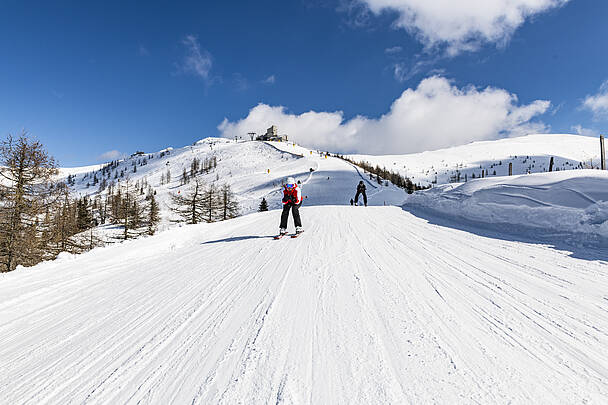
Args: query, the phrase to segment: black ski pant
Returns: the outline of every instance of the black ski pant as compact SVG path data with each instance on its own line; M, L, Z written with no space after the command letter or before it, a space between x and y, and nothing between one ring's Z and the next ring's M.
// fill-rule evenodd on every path
M299 211L301 204L293 204L289 203L284 205L281 217L280 228L287 228L288 219L290 210L292 211L295 227L302 227Z
M363 197L364 204L367 205L367 198L366 193L365 191L361 192L357 191L355 197L354 202L355 200L355 204L358 204L359 196L361 193Z

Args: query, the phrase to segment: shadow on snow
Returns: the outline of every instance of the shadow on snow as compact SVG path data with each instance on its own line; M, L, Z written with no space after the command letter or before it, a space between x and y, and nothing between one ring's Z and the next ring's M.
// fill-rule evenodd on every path
M266 236L260 235L250 235L246 236L238 236L226 238L215 240L204 242L201 243L202 245L219 243L230 242L235 242L244 240L257 239L272 239L275 235Z
M608 261L608 241L594 235L578 234L574 233L570 234L547 231L541 229L510 224L493 224L478 222L457 218L449 217L444 214L418 207L405 206L401 209L427 221L430 224L456 229L475 234L479 236L509 241L547 245L552 248L561 251L569 252L569 256L579 259L593 261Z

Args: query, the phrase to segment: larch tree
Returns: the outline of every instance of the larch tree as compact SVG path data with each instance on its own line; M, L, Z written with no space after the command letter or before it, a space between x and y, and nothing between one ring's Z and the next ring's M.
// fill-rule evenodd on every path
M78 232L77 217L77 204L70 198L68 189L65 186L61 192L61 196L54 212L53 224L52 247L55 251L54 254L64 251L74 252L75 244L71 237Z
M218 219L222 219L219 211L221 207L220 195L220 191L216 185L213 183L203 190L202 200L202 204L204 213L204 217L206 222L214 222Z
M0 259L1 271L5 272L14 270L18 264L32 265L38 262L44 254L45 243L41 239L40 230L41 222L56 197L56 190L52 177L57 174L56 162L46 151L40 142L30 139L24 131L19 137L14 138L10 134L0 145L0 175L2 179L0 186Z
M153 235L156 231L158 224L160 221L160 211L159 206L153 193L149 193L147 199L148 199L147 220L148 225L147 232L149 235Z
M110 197L110 217L112 223L122 225L123 231L121 238L125 240L140 235L139 228L141 228L143 223L144 207L140 200L139 194L133 183L128 178L116 187L117 191Z
M219 194L219 207L221 215L221 219L225 220L237 217L238 215L238 204L235 198L235 196L228 184L225 184L221 186Z
M190 224L196 224L204 220L203 197L205 189L204 184L198 179L194 177L193 184L185 193L173 194L171 197L172 203L171 210L177 214L179 218L176 222L184 222Z

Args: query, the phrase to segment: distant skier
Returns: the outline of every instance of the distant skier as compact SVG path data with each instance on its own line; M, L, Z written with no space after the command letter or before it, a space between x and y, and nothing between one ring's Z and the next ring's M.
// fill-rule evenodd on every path
M302 197L301 190L293 177L288 177L283 191L284 195L282 200L283 204L283 208L280 225L280 235L286 234L287 230L287 225L290 209L292 212L296 229L296 234L303 232L299 210L302 203Z
M360 181L359 185L358 183L356 194L354 200L354 205L357 206L358 204L359 199L359 195L362 194L365 207L367 204L366 187L363 181Z

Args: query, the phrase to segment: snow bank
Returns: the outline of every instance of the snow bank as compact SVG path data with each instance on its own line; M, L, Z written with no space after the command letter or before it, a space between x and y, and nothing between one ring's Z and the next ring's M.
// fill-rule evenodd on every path
M434 211L443 215L493 225L510 225L513 230L517 227L528 230L532 228L547 234L576 234L600 241L605 245L608 240L608 172L596 170L575 170L508 177L479 179L465 183L444 185L412 195L406 202L406 206Z

